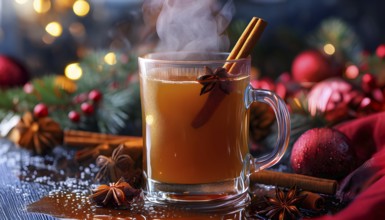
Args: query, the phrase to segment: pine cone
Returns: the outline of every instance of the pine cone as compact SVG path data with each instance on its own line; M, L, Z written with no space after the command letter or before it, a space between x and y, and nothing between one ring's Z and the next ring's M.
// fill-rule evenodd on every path
M252 103L250 109L250 123L249 127L250 133L250 137L252 141L257 142L261 140L265 137L270 133L270 127L273 123L275 120L275 116L273 111L268 104L258 102L256 103Z

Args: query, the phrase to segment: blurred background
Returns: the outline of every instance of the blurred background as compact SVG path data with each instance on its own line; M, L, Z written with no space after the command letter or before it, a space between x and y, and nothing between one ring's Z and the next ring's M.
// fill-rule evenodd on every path
M142 1L137 0L0 0L0 53L17 58L26 65L33 76L37 76L50 73L63 74L67 65L84 57L90 51L103 49L128 51L139 48L141 44L146 43L146 39L141 39L143 35ZM259 16L270 22L261 40L265 53L262 59L269 63L274 62L269 72L276 74L290 69L290 64L295 54L303 49L309 36L325 21L332 18L341 20L349 25L359 37L360 43L365 50L373 51L379 44L385 41L385 31L383 21L385 21L384 2L379 0L369 0L365 1L353 0L328 0L318 1L296 0L235 0L234 4L236 9L233 22L242 21L248 22L252 16Z

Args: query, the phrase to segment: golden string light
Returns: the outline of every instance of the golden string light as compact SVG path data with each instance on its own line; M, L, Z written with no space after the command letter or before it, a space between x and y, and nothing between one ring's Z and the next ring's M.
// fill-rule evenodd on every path
M51 7L51 1L47 0L34 0L33 5L34 10L38 13L41 14L45 13L49 11Z
M104 60L107 64L112 65L116 64L117 60L116 62L116 57L115 53L111 52L107 53L104 57Z
M57 37L59 37L62 33L62 27L60 23L58 22L54 21L49 23L48 23L45 28L46 32L52 36Z
M90 10L90 6L88 2L84 0L78 0L74 2L73 7L73 11L77 16L82 17L87 15L88 14Z
M64 72L66 77L72 80L77 80L81 78L83 73L83 71L79 63L70 63L72 64L68 64L65 68L65 70Z
M335 49L334 45L333 45L329 43L327 44L325 44L323 48L325 53L329 55L333 55L335 53Z

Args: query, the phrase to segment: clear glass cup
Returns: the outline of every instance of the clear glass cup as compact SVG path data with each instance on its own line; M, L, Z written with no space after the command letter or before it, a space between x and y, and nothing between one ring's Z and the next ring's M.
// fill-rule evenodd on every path
M139 58L140 80L143 126L144 151L143 155L144 159L143 166L145 181L145 192L148 199L153 202L164 204L181 204L188 207L200 209L213 209L227 207L237 207L243 205L248 198L249 177L251 173L270 167L278 162L283 155L288 145L290 129L290 120L289 113L285 104L277 95L270 91L253 89L250 85L250 58L234 60L226 60L228 53L169 52L149 54ZM278 124L278 135L275 148L271 153L260 158L254 158L250 155L248 147L249 133L249 108L252 102L263 102L269 104L274 110ZM223 72L222 66L231 69L231 73Z

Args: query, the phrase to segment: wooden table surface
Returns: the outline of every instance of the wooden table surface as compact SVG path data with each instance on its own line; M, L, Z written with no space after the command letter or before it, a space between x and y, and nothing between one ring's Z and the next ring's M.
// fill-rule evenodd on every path
M88 164L78 164L72 160L75 151L60 147L55 148L53 153L44 157L33 155L25 149L21 149L6 139L0 139L0 219L55 219L59 218L70 219L153 219L168 219L172 218L183 219L244 219L244 210L234 210L229 213L225 212L211 213L197 213L179 209L172 207L159 207L150 205L145 202L134 206L127 210L116 210L105 208L99 208L90 203L88 198L91 188L95 187L94 176L97 171L97 167L92 163Z

